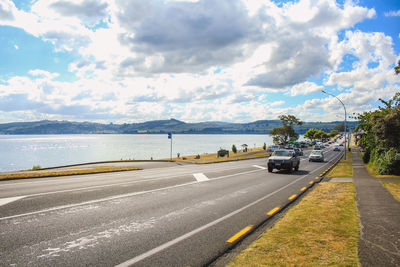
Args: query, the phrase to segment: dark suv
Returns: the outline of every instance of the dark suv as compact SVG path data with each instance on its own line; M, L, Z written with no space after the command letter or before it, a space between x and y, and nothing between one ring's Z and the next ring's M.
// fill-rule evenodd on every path
M299 170L300 160L299 156L296 155L295 151L291 150L275 150L271 156L268 160L268 172L272 172L274 168L275 169L279 169L277 170L285 169L292 173L293 170L297 171Z

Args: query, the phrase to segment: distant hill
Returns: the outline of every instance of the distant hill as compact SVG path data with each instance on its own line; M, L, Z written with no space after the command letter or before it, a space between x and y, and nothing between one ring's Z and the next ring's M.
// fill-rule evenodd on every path
M19 122L0 124L0 134L92 134L164 134L170 132L178 134L267 134L271 129L282 126L281 120L262 120L246 123L211 122L187 123L174 119L168 120L157 120L140 123L122 124L105 124L89 122L53 121L48 120L32 122ZM297 133L304 134L308 129L313 128L320 129L326 132L333 130L342 121L335 121L331 122L305 122L300 126L294 126ZM350 129L354 128L358 122L347 122Z

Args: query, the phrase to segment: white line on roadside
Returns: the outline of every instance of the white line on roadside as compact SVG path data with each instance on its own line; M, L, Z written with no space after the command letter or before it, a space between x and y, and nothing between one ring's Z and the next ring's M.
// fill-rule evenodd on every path
M252 166L260 169L267 169L267 168L257 165L254 165Z
M193 175L198 182L208 181L209 179L207 176L202 173L197 173L193 174Z
M12 202L19 200L23 198L25 198L25 196L18 196L18 197L2 198L0 200L0 206L5 205Z

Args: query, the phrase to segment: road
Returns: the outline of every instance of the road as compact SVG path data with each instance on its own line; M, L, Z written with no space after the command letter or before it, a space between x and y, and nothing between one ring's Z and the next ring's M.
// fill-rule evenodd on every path
M28 180L4 181L0 183L0 266L201 266L205 265L217 257L236 242L237 234L247 227L255 226L263 221L279 207L283 207L291 196L300 194L315 178L338 158L340 153L326 149L324 163L308 163L307 154L302 158L299 171L291 173L276 170L269 174L266 169L266 159L260 159L202 165L177 165L173 162L167 166L155 167L139 171Z

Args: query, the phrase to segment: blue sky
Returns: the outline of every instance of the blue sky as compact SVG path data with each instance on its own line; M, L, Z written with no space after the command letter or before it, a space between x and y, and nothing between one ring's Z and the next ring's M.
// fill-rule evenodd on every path
M292 114L304 121L329 121L343 119L343 109L336 99L320 92L324 90L338 96L345 104L349 115L377 108L379 98L388 99L400 90L400 76L394 75L393 67L400 58L400 1L364 1L305 0L293 1L247 0L115 0L111 1L91 0L27 0L21 1L1 0L0 6L0 123L19 121L34 121L42 119L125 123L174 118L188 122L213 121L246 122L265 119L275 119L282 114Z

